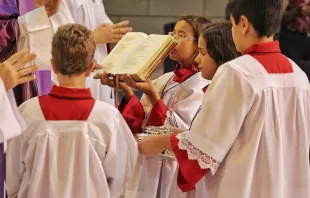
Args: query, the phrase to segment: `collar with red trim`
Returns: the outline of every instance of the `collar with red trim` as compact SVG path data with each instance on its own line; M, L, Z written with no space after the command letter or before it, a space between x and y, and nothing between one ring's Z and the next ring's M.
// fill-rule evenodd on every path
M91 92L92 91L88 88L70 88L53 85L53 86L49 94L47 95L53 96L59 98L75 100L92 99L93 99Z
M206 92L209 85L209 84L203 88L202 91L205 93Z
M174 71L175 75L175 76L172 80L176 82L180 83L184 81L194 74L198 72L198 69L196 65L194 64L193 63L190 67L186 68L181 68L179 64L177 64Z
M245 50L243 54L250 54L267 53L281 53L280 46L278 41L270 41L272 42L268 42L256 44L252 45L252 46Z

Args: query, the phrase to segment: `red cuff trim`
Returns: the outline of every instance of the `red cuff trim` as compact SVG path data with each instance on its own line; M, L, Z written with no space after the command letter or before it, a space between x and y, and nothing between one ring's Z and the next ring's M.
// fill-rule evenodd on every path
M128 102L123 98L119 107L119 109L123 117L130 128L134 134L137 133L141 132L141 126L144 119L145 115L144 109L140 101L134 93L133 95Z
M164 125L165 121L167 117L167 112L168 110L166 106L162 100L161 99L156 102L156 103L153 107L150 113L146 126L160 126Z
M120 103L118 108L121 113L123 113L123 112L125 109L127 105L130 100L128 101L124 98L126 97L123 97ZM133 96L130 98L131 99Z
M109 43L106 44L107 48L107 53L109 54L111 51L111 44Z
M171 146L179 165L179 170L177 179L177 183L179 187L183 192L187 192L195 189L195 185L211 170L209 169L201 169L198 163L198 161L194 160L189 160L188 157L187 152L188 151L179 149L178 145L179 141L179 139L177 139L176 135L172 135L171 138Z

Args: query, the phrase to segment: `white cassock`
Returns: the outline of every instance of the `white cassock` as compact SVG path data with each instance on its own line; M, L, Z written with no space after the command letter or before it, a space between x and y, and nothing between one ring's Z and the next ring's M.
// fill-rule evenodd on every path
M163 124L185 130L189 129L191 122L200 106L203 99L204 93L202 89L209 84L209 81L202 78L200 72L195 73L186 80L180 83L172 80L175 76L174 71L169 73L165 74L154 81L155 86L157 90L168 110L167 113L167 117ZM169 194L174 177L177 173L177 161L173 160L157 158L147 158L143 155L140 155L136 167L134 174L128 185L125 196L127 198L169 198ZM152 109L152 105L146 95L144 95L141 100L145 114L145 118L142 127L144 127L149 119ZM155 117L155 119L160 119L159 117Z
M55 32L59 26L71 23L75 23L80 24L85 26L93 32L100 24L112 24L112 21L108 17L105 11L104 5L102 0L62 0L60 6L59 12L52 16L51 19ZM93 79L95 73L89 77L87 79L87 87L91 88L91 91L94 98L108 103L114 105L114 90L107 86L101 85L100 80ZM107 44L98 44L96 47L95 55L94 57L98 64L102 65L101 64L107 55ZM52 73L52 80L57 83L56 76Z
M57 88L53 87L50 95L38 97L32 99L22 104L19 109L26 122L27 127L21 135L8 142L7 157L7 169L6 174L7 190L9 197L27 198L97 198L101 197L108 198L119 198L123 191L126 184L132 173L135 166L138 153L137 143L122 116L116 108L104 102L96 101L84 110L86 106L71 107L85 99L85 95L78 99L71 96L77 93L73 91L71 94L69 88ZM58 120L54 120L53 116L72 116L64 121ZM56 95L61 92L52 92L56 89L63 89L66 95ZM85 121L73 119L85 116L84 112L88 112ZM53 99L42 100L43 97L49 97ZM82 111L79 116L79 111Z
M194 121L191 130L178 135L172 138L172 146L180 164L180 169L184 177L189 181L203 171L209 169L210 173L204 173L198 183L189 185L196 188L187 193L182 193L175 183L175 189L169 194L169 198L227 198L306 198L310 197L310 180L309 157L310 133L310 90L308 78L301 69L293 62L274 52L280 50L271 43L264 44L262 50L258 47L257 52L251 51L264 65L248 54L236 59L221 66L216 73L205 95L201 110ZM182 169L183 165L192 163L191 170ZM187 153L187 159L180 157L179 152ZM260 55L264 53L268 56ZM268 52L272 47L272 51Z

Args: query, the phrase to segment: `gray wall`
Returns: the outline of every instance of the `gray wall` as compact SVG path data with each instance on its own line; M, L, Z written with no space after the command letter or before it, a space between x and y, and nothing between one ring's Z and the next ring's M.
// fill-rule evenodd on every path
M118 22L122 20L130 20L131 24L135 31L140 31L144 32L148 34L153 33L163 33L163 28L164 24L171 22L175 22L178 17L182 15L196 15L205 16L212 20L220 20L224 18L225 12L225 8L228 0L103 0L106 10L108 15L114 23Z
M205 16L212 20L220 20L224 19L225 13L225 8L228 0L103 0L104 5L107 13L111 20L115 23L124 20L129 20L131 25L136 32L144 32L148 34L154 33L155 34L164 34L163 27L165 23L175 22L178 17L184 15L196 15ZM152 78L156 78L163 73L163 67L161 66L153 74Z

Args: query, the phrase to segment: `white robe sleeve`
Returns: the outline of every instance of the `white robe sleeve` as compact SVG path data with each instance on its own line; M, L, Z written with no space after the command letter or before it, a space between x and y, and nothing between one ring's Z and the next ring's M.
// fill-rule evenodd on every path
M3 142L12 138L20 134L25 125L24 121L18 111L15 100L14 95L12 90L11 90L7 93L0 77L0 130L1 134L0 139L0 143L4 143Z
M111 138L107 151L107 154L103 162L103 166L107 176L110 191L111 195L111 198L119 198L121 194L122 194L127 182L131 176L133 172L138 156L138 152L137 143L131 132L131 131L119 112L118 113L118 118L116 119L113 127L114 131L112 131Z
M51 54L51 46L53 34L53 30L51 22L46 12L44 7L40 7L25 14L25 15L18 17L18 21L20 33L20 37L18 41L18 50L28 48L31 52L36 53L37 57L31 64L37 64L40 66L40 70L51 70L50 64Z
M213 175L216 171L220 162L222 162L232 146L241 128L245 118L251 107L254 101L254 90L251 85L244 76L243 76L235 69L232 68L237 66L230 62L220 67L217 72L205 95L201 110L194 121L191 130L178 135L179 142L178 147L182 150L186 150L188 154L188 158L192 160L198 160L199 164L202 169L210 168Z

